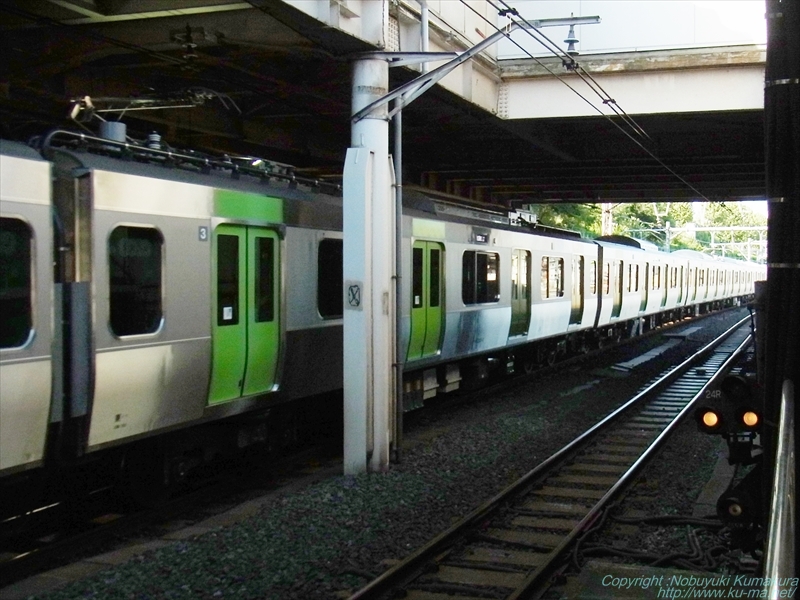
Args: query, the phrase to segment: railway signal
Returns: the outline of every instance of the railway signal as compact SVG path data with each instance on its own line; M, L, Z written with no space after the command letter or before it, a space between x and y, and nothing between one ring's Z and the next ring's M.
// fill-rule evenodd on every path
M694 412L698 428L703 433L720 435L726 438L730 452L728 461L732 464L752 464L755 459L756 444L762 423L762 415L759 396L755 382L741 375L727 375L720 384L718 388L707 392L705 402Z
M719 497L716 507L719 518L728 523L743 525L748 532L751 524L757 521L762 509L760 502L761 462L760 432L763 419L759 391L754 380L742 375L729 375L723 379L718 388L707 392L704 404L696 410L695 415L698 428L703 433L720 435L726 439L729 451L728 463L743 465L756 465L739 481L730 487Z

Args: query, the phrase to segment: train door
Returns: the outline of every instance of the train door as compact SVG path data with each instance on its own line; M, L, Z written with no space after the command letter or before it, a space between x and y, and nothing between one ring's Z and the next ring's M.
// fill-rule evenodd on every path
M415 241L412 248L412 287L411 310L411 329L407 360L413 360L437 354L440 349L441 338L444 322L444 293L443 268L444 250L442 244L434 242Z
M531 271L531 254L527 250L512 250L511 261L511 303L512 313L509 337L527 334L530 321L531 308L530 295Z
M611 317L614 318L619 317L621 312L623 296L624 270L624 261L615 262L614 267L615 274L614 295L612 312Z
M220 225L214 232L212 256L213 283L212 288L212 337L213 357L209 403L213 404L272 390L277 382L277 372L280 344L279 287L279 237L275 231L252 226Z
M644 281L641 287L641 293L640 312L644 312L646 310L648 299L648 288L650 273L649 267L650 267L649 263L645 263L644 268Z
M585 257L581 255L573 258L572 263L572 279L571 296L572 300L571 305L570 324L580 324L581 322L584 309L584 273Z

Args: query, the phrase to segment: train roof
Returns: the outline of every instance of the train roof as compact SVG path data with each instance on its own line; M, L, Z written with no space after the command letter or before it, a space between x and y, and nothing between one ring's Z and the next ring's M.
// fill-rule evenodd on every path
M584 238L577 232L511 219L506 211L488 208L484 205L469 201L459 197L415 186L403 186L403 205L405 210L414 212L434 218L445 219L449 221L538 235L561 239L567 239L579 242L592 243L592 240Z
M25 144L18 142L0 139L0 154L33 160L37 160L42 161L43 159L37 151Z
M165 150L107 140L70 131L55 130L40 141L42 155L57 162L69 163L71 159L78 163L70 166L101 170L235 190L277 196L282 198L327 203L341 206L340 186L298 176L286 165L261 161L261 167L227 157L218 157L182 150Z
M636 248L650 252L662 252L654 243L621 235L606 235L595 238L595 241L602 243L602 242L626 246Z

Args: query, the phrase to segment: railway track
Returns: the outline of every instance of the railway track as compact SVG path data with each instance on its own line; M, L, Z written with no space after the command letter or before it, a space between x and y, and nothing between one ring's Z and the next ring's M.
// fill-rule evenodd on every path
M694 403L726 372L751 341L749 318L745 318L682 363L660 376L618 409L510 486L351 596L349 600L367 600L401 597L411 600L474 600L488 598L514 600L540 597L577 539L593 526L607 505L629 487L643 465L652 458L677 425L693 408Z

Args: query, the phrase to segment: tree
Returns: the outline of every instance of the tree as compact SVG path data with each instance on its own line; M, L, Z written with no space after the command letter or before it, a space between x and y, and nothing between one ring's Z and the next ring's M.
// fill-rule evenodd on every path
M539 223L547 226L577 231L586 237L596 237L600 235L600 206L595 204L549 203L547 204L533 204L526 206L526 210L536 215Z

